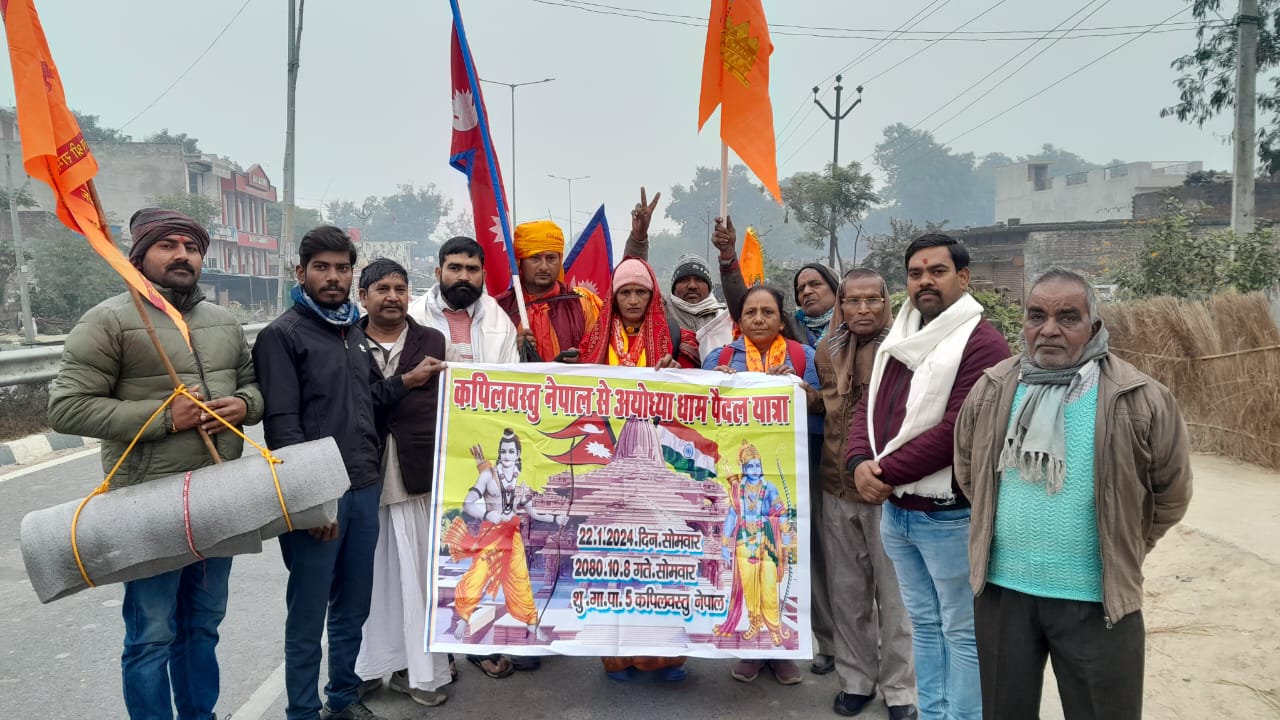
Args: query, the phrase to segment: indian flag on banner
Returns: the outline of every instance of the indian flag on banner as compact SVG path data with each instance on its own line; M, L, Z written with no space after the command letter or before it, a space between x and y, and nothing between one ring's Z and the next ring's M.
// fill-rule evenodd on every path
M664 459L674 470L690 475L693 479L701 481L716 476L716 465L720 458L717 445L697 432L677 422L658 424L658 430Z

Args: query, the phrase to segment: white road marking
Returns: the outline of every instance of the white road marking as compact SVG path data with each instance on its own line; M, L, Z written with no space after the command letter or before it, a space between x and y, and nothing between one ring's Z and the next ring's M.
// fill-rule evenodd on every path
M84 449L6 474L0 475L0 484L15 479L85 457L99 452L99 447L96 446Z
M260 720L272 707L279 696L284 692L285 665L283 661L251 695L248 700L230 716L236 720Z

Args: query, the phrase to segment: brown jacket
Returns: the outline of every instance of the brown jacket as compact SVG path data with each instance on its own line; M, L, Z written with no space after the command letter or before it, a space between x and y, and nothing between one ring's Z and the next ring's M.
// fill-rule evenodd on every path
M853 475L844 463L845 453L855 410L862 395L866 389L865 385L851 390L846 397L839 394L835 367L828 348L828 343L825 338L815 349L814 360L820 384L820 393L825 415L824 434L820 465L823 490L839 498L852 502L861 502L854 484ZM812 502L820 502L816 497ZM811 411L815 409L811 403Z
M1124 361L1110 355L1100 361L1094 471L1097 522L1102 560L1103 607L1109 624L1142 607L1143 561L1159 539L1183 517L1193 491L1187 432L1175 400L1167 388ZM961 411L955 430L955 478L972 504L969 549L971 586L976 596L985 588L1001 470L996 469L1019 378L1017 355L987 370L972 390Z

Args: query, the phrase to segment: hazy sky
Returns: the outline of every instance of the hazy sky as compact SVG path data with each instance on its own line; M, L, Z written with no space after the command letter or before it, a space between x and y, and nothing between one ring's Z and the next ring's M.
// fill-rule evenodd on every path
M705 25L708 2L687 0L601 0L591 7L567 0L461 0L473 53L480 75L512 83L555 77L553 82L517 90L517 219L552 216L563 224L569 212L566 183L546 176L591 176L573 183L574 225L579 229L598 204L606 203L617 236L642 183L652 192L692 179L696 165L717 165L720 157L715 117L699 136L696 119ZM36 0L72 106L139 137L163 127L197 137L203 150L229 156L246 166L259 162L279 186L285 138L286 3L252 0L197 65L151 108L139 116L200 54L241 7L241 1L133 0L124 3ZM883 33L806 30L782 25L890 31L923 10L917 31L934 31L933 39L985 12L964 31L1045 31L1066 20L1083 28L1130 26L1191 19L1185 0L1003 0L788 0L764 0L775 41L771 77L780 177L822 167L832 156L831 125L812 104L812 87L819 84L829 108L834 100L831 77L843 67L847 99L857 84L865 83L864 102L842 125L840 161L868 159L886 124L915 124L1032 41L891 41L848 67L878 41L848 37L823 39L812 34L879 35ZM392 192L398 183L434 184L447 195L465 203L464 178L446 164L450 141L449 6L447 1L369 0L357 4L316 0L306 3L297 104L298 203L307 206ZM1094 160L1202 160L1211 168L1229 168L1228 118L1202 130L1159 117L1158 110L1176 99L1170 60L1193 47L1194 33L1184 25L1175 32L1149 33L1031 101L1005 113L1006 109L1135 36L1064 39L934 133L944 142L993 117L994 121L952 143L958 151L1028 153L1048 141ZM510 90L487 85L485 89L495 143L511 190ZM1050 42L1045 41L920 125L937 127ZM654 22L618 16L605 6L670 13ZM7 55L3 56L6 101L13 103ZM967 37L1037 37L1026 33Z

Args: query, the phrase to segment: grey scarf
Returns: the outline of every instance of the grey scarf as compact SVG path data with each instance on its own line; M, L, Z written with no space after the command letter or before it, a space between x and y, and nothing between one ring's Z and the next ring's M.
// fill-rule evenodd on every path
M1085 348L1080 360L1074 366L1058 369L1044 369L1034 364L1030 349L1024 349L1020 363L1020 382L1029 386L1022 403L1009 425L1000 458L1000 470L1015 469L1024 481L1044 484L1050 496L1062 490L1065 480L1065 404L1071 383L1085 366L1109 355L1109 333L1105 326L1101 326Z
M682 327L696 331L711 321L726 306L716 299L714 295L709 295L698 303L690 303L676 296L672 296L665 299L677 320Z

